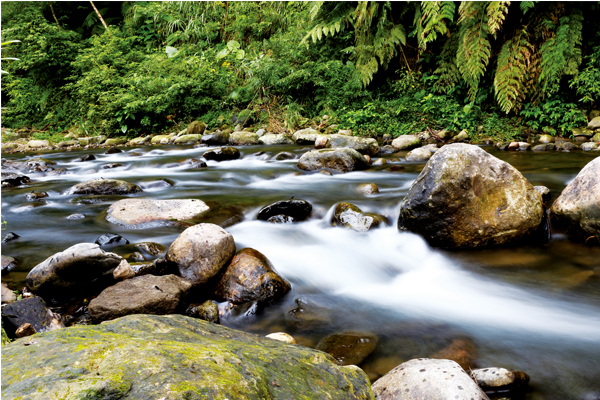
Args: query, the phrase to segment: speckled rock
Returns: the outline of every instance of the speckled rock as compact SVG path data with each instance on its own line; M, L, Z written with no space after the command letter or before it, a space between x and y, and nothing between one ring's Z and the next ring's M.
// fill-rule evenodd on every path
M261 303L267 303L280 298L286 294L291 288L289 282L279 275L269 260L261 253L256 250L249 248L245 248L237 252L226 269L223 276L215 289L215 295L234 304L241 304L254 301Z
M349 136L337 134L329 135L325 148L351 148L356 150L362 154L366 154L372 156L377 155L379 151L379 146L377 141L373 138L368 138Z
M218 273L234 255L236 248L233 236L218 225L203 223L186 229L171 245L168 250L166 256L166 260L177 265L181 276L196 285L203 284Z
M240 207L210 201L206 202L198 199L177 199L169 200L147 199L124 199L116 202L107 209L106 220L111 223L132 229L147 229L162 226L188 226L202 222L209 222L224 226L229 226L241 221L243 217L242 211Z
M480 388L486 391L512 391L524 388L529 382L530 378L525 372L510 370L503 368L482 368L471 370L470 374Z
M241 155L239 150L233 147L222 147L216 149L210 150L204 153L203 157L208 160L220 161L231 160L239 159Z
M551 207L552 221L553 225L557 230L561 230L571 237L577 240L585 240L594 235L598 244L600 241L600 157L596 157L585 166L574 179L562 192Z
M332 224L335 226L340 226L360 232L365 232L375 228L382 224L385 224L385 219L383 216L373 213L365 213L356 206L346 202L341 202L336 205L332 219Z
M401 204L398 224L399 230L407 230L420 234L433 246L452 248L462 248L501 245L529 239L537 230L542 221L543 213L542 197L524 177L521 173L509 164L496 158L477 146L457 143L444 146L433 155L415 181Z
M135 315L92 326L78 326L38 335L28 347L22 344L32 340L24 338L2 347L2 395L7 399L22 397L30 400L100 398L145 400L150 399L180 400L202 398L212 399L283 400L327 399L332 400L375 400L366 375L356 367L343 367L336 365L331 357L319 351L287 344L180 315L165 316Z
M426 359L413 359L401 364L379 379L373 384L372 388L377 400L467 400L489 400L489 398L456 362L448 360Z
M69 189L65 194L70 195L76 194L91 195L124 195L142 192L142 189L137 185L120 180L110 179L95 179L78 184Z
M134 314L153 314L158 315L171 314L181 310L185 297L193 285L177 275L156 276L152 275L144 275L125 280L107 288L91 301L88 306L89 314L93 321L98 322L115 319L124 316Z
M410 150L415 148L421 146L421 142L420 138L416 135L402 135L392 141L392 145L395 149L400 150Z
M276 134L268 133L259 137L258 142L265 145L283 145L294 144L294 142L287 136L283 134Z
M301 156L298 162L298 167L303 170L314 171L326 168L335 170L343 173L359 170L364 170L369 168L369 164L363 155L353 149L347 148L341 148L337 149L325 149L309 151Z
M340 365L358 365L375 350L378 342L378 337L372 333L366 332L346 331L348 332L340 332L332 334L322 339L318 344L316 348L333 356Z

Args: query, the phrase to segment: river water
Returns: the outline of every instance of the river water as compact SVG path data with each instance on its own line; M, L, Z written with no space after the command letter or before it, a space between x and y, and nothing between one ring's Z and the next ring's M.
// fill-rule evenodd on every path
M531 375L530 390L521 399L584 399L600 389L600 248L572 243L557 233L546 246L448 252L429 247L418 235L398 232L396 224L400 203L425 163L404 163L403 152L384 157L392 162L366 171L329 175L303 172L296 168L296 160L273 161L279 151L290 151L298 157L311 148L296 146L242 146L242 159L222 162L208 161L208 168L191 169L180 161L199 157L210 148L166 147L123 148L123 153L105 154L106 149L5 156L15 160L43 157L68 170L64 175L27 174L35 181L24 187L2 189L2 215L8 231L20 234L20 238L2 245L2 253L19 259L21 265L1 279L13 288L22 287L28 270L51 255L79 242L94 242L97 237L108 232L121 234L132 243L150 241L169 246L184 228L168 227L131 231L105 222L103 213L118 197L79 202L77 195L63 195L72 185L99 177L121 179L140 185L145 192L126 197L150 197L160 199L196 198L235 204L244 208L244 222L226 228L234 237L238 248L253 247L268 257L279 273L291 282L294 289L282 300L255 314L245 309L228 314L221 322L225 325L261 334L278 331L291 332L301 344L314 347L321 338L334 331L353 330L372 332L379 336L378 348L361 365L373 380L407 359L430 356L459 338L469 338L476 346L478 367L495 366L521 370ZM550 187L553 199L595 154L579 152L565 153L499 152L489 146L484 149L517 167L532 184ZM387 215L390 226L362 233L331 226L332 208L340 201L349 201L365 211ZM291 198L308 200L313 206L313 219L299 224L273 224L255 220L258 210L269 203ZM376 183L381 193L363 196L357 188L360 183ZM29 202L24 196L31 191L49 193L43 201ZM78 163L76 158L93 153L97 159ZM122 168L101 169L107 163L122 163ZM84 219L65 219L74 212L86 215ZM390 165L404 165L402 171L390 171ZM174 186L156 185L167 178ZM111 250L123 255L126 251L118 248Z

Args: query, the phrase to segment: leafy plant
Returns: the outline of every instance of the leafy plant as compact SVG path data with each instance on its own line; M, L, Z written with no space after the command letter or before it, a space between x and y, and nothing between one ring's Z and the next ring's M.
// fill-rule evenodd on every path
M570 135L573 128L579 127L587 125L586 119L582 113L574 103L567 103L558 97L553 97L543 102L538 106L527 103L524 108L519 114L524 118L526 122L532 129L537 131L544 127L548 126L553 128L564 135Z

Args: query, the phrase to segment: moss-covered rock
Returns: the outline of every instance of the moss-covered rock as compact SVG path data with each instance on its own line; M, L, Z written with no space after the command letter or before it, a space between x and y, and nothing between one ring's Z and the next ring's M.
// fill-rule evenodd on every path
M112 146L119 145L127 143L127 139L125 138L109 138L108 140L107 138L104 144L108 146Z
M416 135L402 135L392 141L392 145L395 149L400 150L410 150L414 148L419 147L422 143L420 138Z
M256 133L244 131L240 131L238 132L234 132L230 135L229 140L229 144L239 146L242 145L255 145L259 144L259 137Z
M175 138L174 140L174 144L193 144L198 143L201 139L202 135L198 134L187 134Z
M354 367L339 367L332 357L319 351L287 344L180 315L166 316L135 315L122 318L96 326L79 326L36 335L35 340L24 338L2 347L2 397L8 399L26 398L32 400L58 398L66 400L83 399L156 399L165 398L171 400L198 399L292 399L299 400L318 399L345 400L374 398L364 371Z
M65 194L70 195L74 194L91 195L122 195L142 192L142 189L137 185L129 183L125 181L112 179L101 179L90 180L76 185L70 188Z
M186 134L191 135L201 135L205 132L206 128L206 124L204 122L198 121L193 121L188 125Z
M372 138L355 137L337 134L329 136L327 143L325 147L330 148L351 148L356 150L362 154L373 156L377 155L379 151L379 146L376 140Z
M496 158L477 146L457 143L444 146L433 155L413 184L401 205L398 226L400 230L408 230L422 235L431 245L450 248L463 248L498 245L529 239L537 230L544 214L541 196L519 171L507 163Z
M310 151L302 155L298 161L298 167L303 170L314 171L326 168L345 173L357 170L364 170L369 168L369 164L365 157L356 150L349 148L339 148L337 149L323 149Z

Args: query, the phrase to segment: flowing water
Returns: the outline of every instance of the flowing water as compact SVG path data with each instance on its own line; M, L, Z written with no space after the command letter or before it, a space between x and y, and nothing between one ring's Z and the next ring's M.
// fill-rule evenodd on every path
M384 157L392 162L366 171L331 176L297 170L296 160L274 161L274 154L288 150L297 156L310 149L297 146L243 147L241 160L208 163L208 168L191 169L180 161L200 157L208 148L159 147L124 148L124 153L104 154L106 149L66 152L49 152L41 155L69 172L61 176L28 175L35 181L24 187L2 189L2 216L7 222L7 230L19 234L20 238L2 245L2 253L19 259L20 266L1 278L13 288L22 287L28 270L51 255L79 242L92 242L104 232L119 233L132 243L150 241L169 246L184 228L167 227L144 230L129 230L109 224L104 218L106 209L116 198L102 198L93 202L77 200L79 196L62 194L75 184L100 177L121 179L140 185L145 192L126 197L150 197L160 199L200 198L243 206L245 221L227 228L239 248L253 247L267 256L280 274L292 283L293 289L284 299L254 314L251 309L236 310L225 317L222 324L261 334L278 331L291 332L301 344L314 347L327 334L346 329L372 332L379 336L378 348L361 365L373 380L409 358L430 356L459 338L470 338L477 348L477 364L482 367L496 366L522 370L532 376L526 399L584 399L600 391L600 248L571 243L563 235L555 235L547 246L446 252L429 247L418 235L399 232L395 226L400 203L424 164L402 162L403 153ZM534 184L550 187L554 199L595 153L511 153L484 149L515 166ZM365 211L386 215L391 225L364 233L330 226L333 206L341 201L351 202ZM269 203L292 198L308 200L313 206L313 219L299 224L273 224L255 220L258 210ZM376 183L381 193L363 196L357 188L360 183ZM24 196L31 191L46 191L50 196L39 202L28 202ZM91 152L96 160L76 163L78 157ZM31 154L5 157L9 159L29 159L41 156ZM122 168L101 169L107 163L122 163ZM84 219L65 219L72 213L86 214ZM405 169L391 172L389 165L402 164ZM158 185L167 178L174 186ZM111 250L124 255L124 249Z

